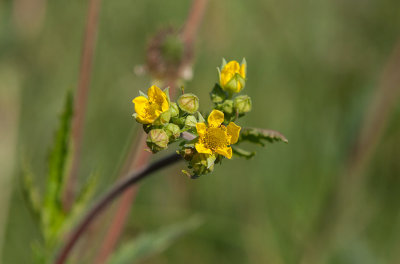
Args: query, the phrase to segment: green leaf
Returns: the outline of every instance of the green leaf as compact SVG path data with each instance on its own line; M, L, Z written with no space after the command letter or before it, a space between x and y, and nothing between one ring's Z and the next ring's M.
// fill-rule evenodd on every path
M36 220L40 220L41 216L41 198L39 194L39 191L34 184L33 178L34 179L32 171L28 165L28 163L24 161L22 167L23 165L22 172L22 176L21 180L22 192L29 209L32 213Z
M175 242L178 238L199 227L203 223L202 219L197 216L195 216L184 222L172 225L164 228L156 232L142 235L132 241L126 243L113 254L107 264L129 264L136 263L141 260L160 253L165 250Z
M65 175L67 161L69 148L69 143L71 126L71 122L73 114L73 98L71 92L68 92L66 96L63 112L60 118L60 122L59 127L56 133L49 157L47 183L42 210L42 222L45 239L49 239L55 236L62 223L64 216L62 212L62 206L61 202L62 191Z
M246 141L264 146L265 146L264 140L265 141L267 141L271 143L276 142L283 142L288 143L288 141L284 135L277 131L264 129L254 128L243 128L240 134L239 141L239 142Z
M253 157L256 153L254 152L250 152L243 149L239 148L235 146L232 146L233 154L234 154L240 157L245 157L243 158L249 159Z

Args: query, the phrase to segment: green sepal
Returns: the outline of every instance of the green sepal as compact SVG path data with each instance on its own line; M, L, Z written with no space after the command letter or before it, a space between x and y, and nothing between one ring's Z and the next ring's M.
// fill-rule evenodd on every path
M227 63L226 59L224 58L222 58L221 70L224 68Z
M140 90L139 91L139 95L142 96L143 96L148 99L148 95L143 92Z
M169 105L171 101L170 99L169 92L169 87L165 88L163 91L166 95Z
M196 112L195 115L196 119L197 117L197 122L200 123L205 123L205 119L204 118L200 112Z
M216 156L214 155L209 155L209 157L207 157L207 169L209 169L213 166L214 166L216 158Z

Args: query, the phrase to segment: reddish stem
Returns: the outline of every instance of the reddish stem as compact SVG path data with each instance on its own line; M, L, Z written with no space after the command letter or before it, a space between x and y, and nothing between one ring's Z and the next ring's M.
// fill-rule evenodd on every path
M95 46L97 36L100 7L101 0L89 0L89 4L87 14L87 19L82 52L78 85L75 100L74 116L72 126L72 159L71 168L64 193L63 198L63 207L68 211L74 202L79 164L81 157L81 152L85 114L87 107L88 96L89 92L92 69Z

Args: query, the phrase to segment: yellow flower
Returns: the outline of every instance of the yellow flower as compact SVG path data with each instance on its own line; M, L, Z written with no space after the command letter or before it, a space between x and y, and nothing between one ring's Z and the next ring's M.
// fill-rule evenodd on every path
M148 89L148 99L144 96L138 96L131 101L135 104L135 110L136 114L135 115L136 119L139 123L146 124L150 124L154 122L162 113L169 110L169 101L167 96L161 89L154 85Z
M223 66L220 72L220 84L222 88L223 89L229 92L236 93L240 92L244 87L245 86L246 70L246 62L244 58L241 64L234 60L226 64L224 59L224 61Z
M213 110L208 118L208 126L204 123L197 123L196 126L197 132L199 136L199 141L195 145L196 150L200 153L208 154L212 154L217 153L226 157L229 159L232 157L232 149L229 145L235 144L238 140L239 135L241 127L232 122L230 122L228 126L221 125L224 120L224 113L218 110Z

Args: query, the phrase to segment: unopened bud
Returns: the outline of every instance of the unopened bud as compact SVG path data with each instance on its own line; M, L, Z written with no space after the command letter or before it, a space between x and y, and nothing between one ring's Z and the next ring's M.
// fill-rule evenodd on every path
M199 100L197 96L193 94L189 93L188 93L180 96L178 100L178 104L180 108L181 109L186 112L192 114L196 112L198 110L199 106Z
M149 133L146 141L147 145L151 150L154 153L167 148L169 140L167 133L164 130L160 129L152 129Z
M240 114L243 114L251 111L252 107L252 102L250 97L246 95L240 95L242 96L237 96L234 100L234 107L236 111Z
M233 101L231 100L225 100L223 103L218 105L218 109L227 114L232 114L233 112Z
M224 90L231 93L237 93L241 91L245 86L246 70L246 62L244 58L241 64L240 64L236 61L231 61L228 63L224 62L222 67L219 71L220 79L220 84L223 90Z
M175 124L169 123L164 128L164 129L168 136L171 140L175 140L175 139L179 138L181 132L179 126Z

